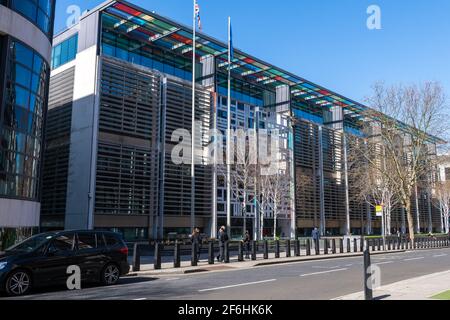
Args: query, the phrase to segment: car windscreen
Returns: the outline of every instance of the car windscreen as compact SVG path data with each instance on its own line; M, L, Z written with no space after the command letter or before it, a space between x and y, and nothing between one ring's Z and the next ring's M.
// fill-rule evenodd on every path
M54 234L41 234L32 237L11 247L6 250L8 252L28 252L26 253L32 252L38 249L43 245L49 240L53 238Z

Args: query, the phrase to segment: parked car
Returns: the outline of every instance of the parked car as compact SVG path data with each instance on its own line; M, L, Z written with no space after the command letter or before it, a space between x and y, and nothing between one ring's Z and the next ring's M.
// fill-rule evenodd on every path
M0 253L0 290L12 296L18 296L28 294L33 287L38 287L65 284L70 276L67 272L69 266L79 266L81 273L81 283L98 282L108 286L116 284L121 276L125 275L131 270L127 260L128 254L128 249L120 234L110 232L90 231L65 231L63 232L51 232L36 235Z

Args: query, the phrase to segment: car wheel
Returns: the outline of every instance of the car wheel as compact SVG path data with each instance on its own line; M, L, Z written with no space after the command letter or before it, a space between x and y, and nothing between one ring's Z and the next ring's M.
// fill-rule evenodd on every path
M31 288L31 277L29 272L22 270L18 270L11 273L8 277L6 283L6 291L8 295L13 296L21 296L26 294L30 292Z
M108 264L103 270L101 277L101 281L104 285L111 286L109 285L114 285L119 281L120 277L120 271L117 265L113 264Z

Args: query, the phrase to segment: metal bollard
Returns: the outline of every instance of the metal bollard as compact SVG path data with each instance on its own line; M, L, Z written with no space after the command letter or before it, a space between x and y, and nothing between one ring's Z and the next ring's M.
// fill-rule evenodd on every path
M291 257L291 240L287 240L286 243L286 257Z
M251 256L253 261L256 261L257 259L257 241L254 240L252 243L252 256Z
M368 283L372 275L371 269L370 252L367 248L364 252L364 286L365 300L373 300L373 293L372 288Z
M391 245L392 241L390 238L388 241L388 251L391 251Z
M377 241L377 250L380 251L381 251L381 241L379 238Z
M162 246L160 243L156 242L155 245L154 262L154 269L156 270L160 270L161 268L161 252Z
M174 247L174 268L180 268L181 264L181 259L180 244L177 240Z
M191 246L191 266L197 266L198 264L198 245L195 241Z
M347 238L347 253L350 253L351 251L351 242L350 238Z
M326 255L328 254L328 250L329 244L328 239L324 239L324 254Z
M294 243L294 254L297 258L298 257L301 255L300 248L300 242L299 240L295 240Z
M140 271L141 261L141 256L139 248L139 244L137 243L134 244L133 255L133 271Z
M208 244L208 264L213 265L215 262L215 255L214 246L214 242L212 239Z
M269 253L268 242L269 241L265 240L263 246L264 246L263 248L263 252L264 250L263 255L264 259L268 259L269 257Z
M320 240L318 239L314 241L315 247L315 253L316 255L320 255Z
M275 258L280 258L280 242L281 241L277 240L275 242Z
M360 252L364 252L364 246L366 242L364 237L362 235L360 243Z
M353 240L354 243L353 244L354 249L353 247L353 252L356 252L354 253L358 252L357 244L357 240L355 237Z
M230 263L230 254L229 245L229 241L226 241L225 244L225 257L224 262L226 263Z
M244 245L242 241L240 241L238 245L238 261L240 262L244 261Z
M311 256L311 244L310 239L307 239L306 246L306 254L307 256Z
M335 254L337 253L336 243L336 239L332 239L332 253Z
M343 254L344 252L344 242L342 238L340 240L339 238L340 246L340 253Z
M376 250L376 244L374 239L370 240L372 244L372 251L375 252Z

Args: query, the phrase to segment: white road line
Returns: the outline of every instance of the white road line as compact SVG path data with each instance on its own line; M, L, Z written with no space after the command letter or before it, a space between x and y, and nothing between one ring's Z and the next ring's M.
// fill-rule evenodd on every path
M253 285L265 283L272 282L276 281L276 279L269 279L271 280L266 280L262 281L245 283L233 285L220 287L207 289L198 290L198 292L203 292L220 290L225 289L237 287Z
M135 299L132 300L136 301L140 301L147 300L147 298L139 298Z
M345 267L350 267L354 265L352 264L349 264L345 265Z
M433 258L437 258L447 256L447 254L442 254L438 255L434 255Z
M310 276L323 274L336 272L343 271L345 271L349 269L347 268L340 268L342 269L338 269L326 271L313 273L305 274L300 275L300 277L303 277Z
M340 266L327 267L323 266L312 266L312 268L321 269L336 269L340 267Z
M408 261L421 260L426 258L424 257L418 257L416 258L405 259L402 261Z
M394 263L394 261L388 261L384 262L374 263L376 265L381 265Z
M168 281L175 281L181 279L179 278L169 278L164 280Z

